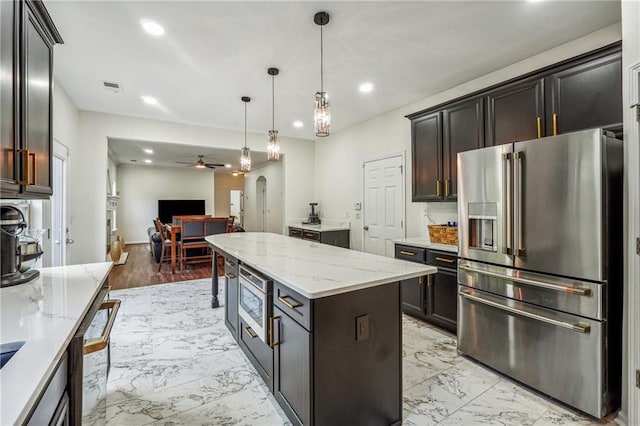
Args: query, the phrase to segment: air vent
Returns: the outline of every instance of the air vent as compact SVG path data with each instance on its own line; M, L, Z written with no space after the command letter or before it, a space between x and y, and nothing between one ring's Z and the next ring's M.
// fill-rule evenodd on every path
M122 86L118 83L114 82L102 81L103 85L105 89L113 92L118 93L122 91Z

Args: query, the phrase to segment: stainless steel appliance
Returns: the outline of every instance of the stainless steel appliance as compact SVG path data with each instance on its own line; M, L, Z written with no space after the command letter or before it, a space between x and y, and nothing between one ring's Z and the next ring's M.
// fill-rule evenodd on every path
M117 299L109 299L109 287L105 285L100 291L74 336L69 349L70 363L74 366L72 375L69 379L70 393L70 423L86 425L106 425L106 387L110 364L110 344L109 337L116 318L121 301Z
M579 132L477 150L458 154L459 261L458 266L458 348L461 352L550 396L598 418L618 408L620 404L622 307L622 143L598 129Z
M0 266L1 272L0 287L5 287L25 283L31 281L39 276L39 271L34 269L28 271L28 268L21 270L21 266L29 261L36 259L42 255L41 249L34 253L28 254L22 252L23 246L19 241L19 237L23 232L27 225L27 223L21 210L12 206L0 206L0 244L2 248L0 251Z
M240 317L246 322L247 326L244 331L248 333L253 337L256 335L266 344L269 340L269 326L268 322L272 312L272 281L263 278L258 273L243 265L239 266L239 301L238 312Z
M319 214L316 210L318 203L312 202L313 203L309 203L311 207L311 211L309 215L308 216L308 224L320 224L321 222L320 217L319 219Z

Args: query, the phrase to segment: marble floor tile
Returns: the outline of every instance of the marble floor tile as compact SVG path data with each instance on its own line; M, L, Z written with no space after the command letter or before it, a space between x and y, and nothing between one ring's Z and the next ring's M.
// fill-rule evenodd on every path
M112 364L107 387L107 419L109 425L286 425L290 423L272 395L224 325L224 308L210 309L211 287L209 279L112 291L112 297L122 299L119 318L111 334ZM403 316L403 425L487 425L584 426L599 423L522 387L506 378L458 354L454 335L409 316ZM221 291L219 300L225 301Z

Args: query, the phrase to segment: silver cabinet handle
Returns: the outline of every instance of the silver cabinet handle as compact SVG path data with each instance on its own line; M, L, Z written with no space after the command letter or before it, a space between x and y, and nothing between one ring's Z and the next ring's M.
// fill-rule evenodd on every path
M463 291L458 293L465 298L498 309L517 315L543 322L549 324L585 334L590 333L590 326L581 324L573 324L556 320L537 314L524 311L499 303L487 300L481 297L475 296Z
M503 157L503 196L504 200L503 215L505 219L503 222L503 254L512 255L512 250L511 244L512 238L511 232L512 226L511 209L512 199L511 201L512 179L512 153L505 153Z
M515 184L515 210L514 208L516 242L515 245L515 256L525 256L525 249L523 240L522 219L523 214L522 197L522 169L525 156L525 152L517 152L513 154L515 158L514 164Z
M121 304L121 300L113 299L112 300L108 300L102 303L99 310L112 309L111 313L109 315L107 323L101 336L96 338L86 340L83 349L83 354L89 354L104 349L107 345L113 325L114 325L119 308Z
M525 278L509 276L494 272L481 270L462 265L458 265L460 269L470 272L506 280L515 282L536 287L538 287L580 296L590 296L592 293L590 288L574 287L563 286L532 280Z

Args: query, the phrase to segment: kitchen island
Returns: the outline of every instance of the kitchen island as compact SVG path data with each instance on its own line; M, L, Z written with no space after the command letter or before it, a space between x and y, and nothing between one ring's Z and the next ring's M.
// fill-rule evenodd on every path
M0 424L7 425L31 422L35 424L48 424L50 418L42 418L37 408L42 398L58 391L62 394L67 383L67 372L71 377L75 366L67 350L75 333L104 284L112 266L110 262L40 269L40 277L28 283L0 289L0 345L16 342L25 342L0 370ZM53 403L53 410L60 399L58 394ZM70 400L74 401L74 395L69 395Z
M215 252L225 257L225 323L292 422L296 424L355 424L379 425L400 424L402 420L402 342L399 280L436 273L435 267L398 260L270 233L231 233L214 235L206 238ZM217 272L212 277L214 296L217 300ZM255 282L266 291L255 291Z

